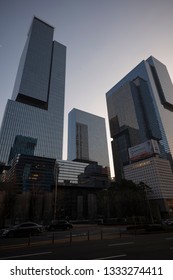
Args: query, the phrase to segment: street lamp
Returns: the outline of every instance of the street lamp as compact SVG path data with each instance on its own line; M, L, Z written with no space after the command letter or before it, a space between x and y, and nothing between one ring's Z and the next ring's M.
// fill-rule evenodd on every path
M140 187L141 185L144 190L146 199L148 206L150 218L152 225L154 222L154 221L151 208L150 203L148 197L148 192L147 194L148 188L151 192L151 188L144 183L145 182L140 182Z
M61 164L55 163L54 174L55 172L55 189L54 204L54 212L53 219L56 220L57 208L57 197L58 183L59 169L59 167L64 165L65 164Z

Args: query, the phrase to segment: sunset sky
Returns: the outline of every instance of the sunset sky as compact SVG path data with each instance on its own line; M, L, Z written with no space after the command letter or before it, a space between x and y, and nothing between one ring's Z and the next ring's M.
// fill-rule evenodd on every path
M173 24L173 0L76 0L0 0L0 123L1 123L7 100L11 98L13 88L19 61L33 16L37 16L44 21L55 27L54 38L57 41L67 46L66 77L65 108L64 145L64 159L66 159L67 135L67 119L69 111L74 108L80 109L106 118L106 122L110 157L111 162L110 142L105 93L124 76L141 61L147 59L151 54L167 66L171 78L173 81L173 38L172 34Z

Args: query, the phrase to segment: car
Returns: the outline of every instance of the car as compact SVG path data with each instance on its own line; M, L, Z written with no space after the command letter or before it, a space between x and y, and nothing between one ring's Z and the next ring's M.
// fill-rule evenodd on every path
M145 228L147 232L160 231L164 231L165 229L163 224L147 224L145 227Z
M171 218L169 219L167 219L162 222L162 223L166 225L171 225L169 226L173 225L173 219Z
M2 239L4 237L23 237L27 236L36 235L40 234L43 230L43 227L40 225L36 223L32 222L27 222L12 226L10 227L6 229L5 228L1 235Z
M59 230L63 230L72 229L73 227L73 226L69 221L63 220L54 220L47 226L47 230L50 231Z

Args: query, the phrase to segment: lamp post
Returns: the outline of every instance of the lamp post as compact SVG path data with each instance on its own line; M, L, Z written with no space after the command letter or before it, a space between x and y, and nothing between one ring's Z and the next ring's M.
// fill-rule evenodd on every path
M145 186L146 200L147 200L148 206L150 217L151 222L153 225L154 221L151 208L150 203L148 197L146 185Z
M150 218L152 225L154 222L154 221L151 208L150 203L148 198L148 194L147 191L150 190L151 192L151 188L144 183L145 182L140 182L141 187L142 186L144 190L147 203L149 211Z
M57 203L57 186L58 182L57 184L58 176L58 174L57 174L59 170L58 171L59 168L55 162L55 171L54 169L55 175L55 189L54 204L54 213L53 217L54 221L56 218L57 206L56 201Z
M61 164L55 163L54 174L55 172L55 189L54 204L54 212L53 219L56 220L57 210L57 198L58 184L59 168L59 167L64 165L65 164Z

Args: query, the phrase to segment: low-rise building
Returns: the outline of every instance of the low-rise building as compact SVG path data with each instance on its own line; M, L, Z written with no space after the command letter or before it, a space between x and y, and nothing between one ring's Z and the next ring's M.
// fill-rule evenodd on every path
M152 202L156 205L156 202L161 216L164 216L167 212L167 214L171 214L173 209L173 176L172 171L169 160L158 157L160 156L152 157L132 163L128 165L124 166L124 174L126 180L131 180L137 184L141 183L149 187L146 189L147 193L147 198Z

